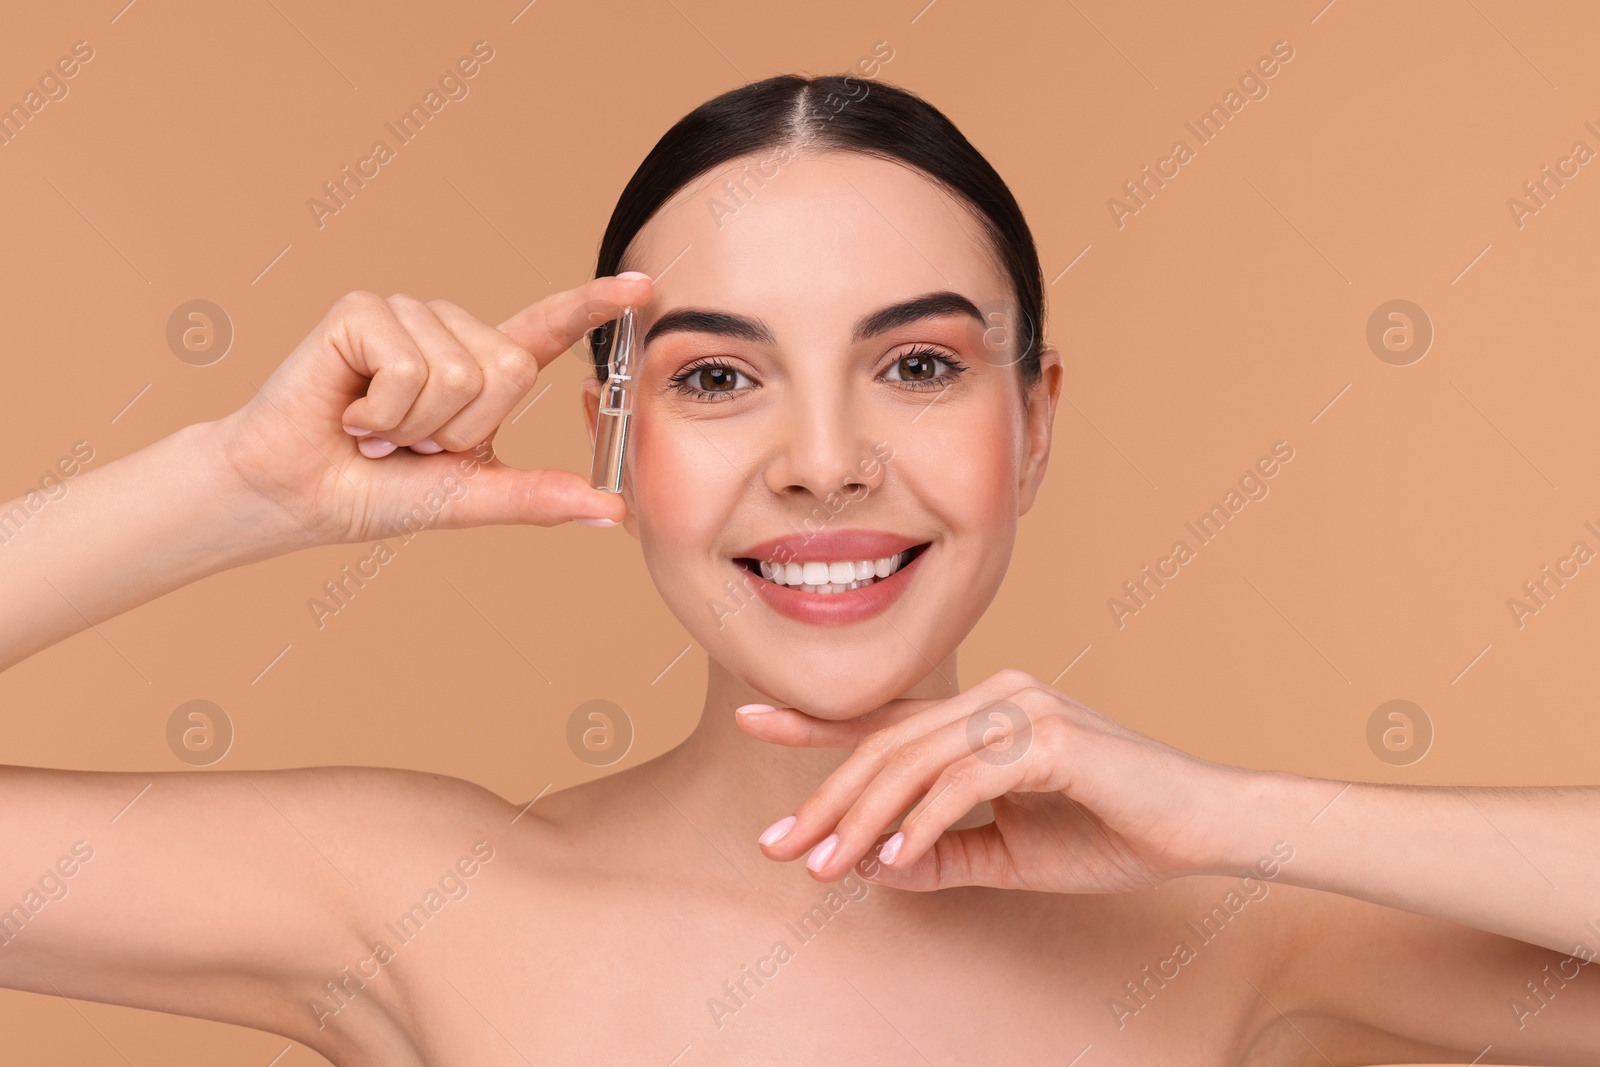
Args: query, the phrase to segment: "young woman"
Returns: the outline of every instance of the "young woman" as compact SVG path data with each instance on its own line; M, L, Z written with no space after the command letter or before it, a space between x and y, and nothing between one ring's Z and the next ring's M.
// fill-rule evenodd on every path
M9 767L0 776L0 908L0 981L9 987L235 1022L292 1037L341 1065L609 1063L981 1064L1600 1063L1600 800L1595 789L1402 788L1332 782L1207 763L1122 727L1017 670L958 687L955 651L1000 586L1017 528L1044 478L1062 373L1059 353L1042 344L1043 291L1032 238L1005 184L941 113L903 89L841 78L776 77L726 93L690 113L659 141L624 191L602 243L595 279L490 327L453 303L355 292L341 298L245 407L79 476L71 496L36 514L0 563L0 666L202 576L307 546L383 538L428 494L444 501L434 524L621 522L638 541L661 596L709 655L703 719L688 741L654 761L529 803L431 774L349 767L230 773L87 773ZM623 495L600 494L576 473L508 470L484 448L548 363L632 304L646 345ZM592 434L600 378L584 384Z

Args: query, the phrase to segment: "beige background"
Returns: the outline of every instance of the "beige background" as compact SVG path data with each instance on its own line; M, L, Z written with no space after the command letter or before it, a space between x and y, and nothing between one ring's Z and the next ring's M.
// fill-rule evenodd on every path
M1340 778L1422 783L1595 783L1600 562L1591 563L1519 630L1506 601L1600 523L1593 329L1600 163L1588 165L1519 229L1505 202L1582 140L1600 151L1596 18L1585 4L1303 2L1188 5L904 3L759 5L708 0L431 4L399 17L383 4L105 2L8 11L0 44L0 104L16 100L79 39L96 55L0 154L5 352L0 498L20 494L82 439L102 466L185 425L236 409L345 290L452 298L489 321L586 278L614 197L658 135L703 99L774 72L845 72L886 40L895 54L878 76L919 92L949 115L1007 179L1034 228L1049 285L1049 336L1068 360L1052 472L1023 528L1009 583L964 649L963 682L1015 665L1143 731L1208 758ZM667 750L694 725L704 657L656 598L631 538L576 525L423 534L319 632L305 603L369 546L331 546L212 577L85 632L0 675L0 762L79 768L181 770L164 737L174 707L200 697L224 707L238 733L219 770L350 763L422 768L473 779L515 799L603 774L567 751L566 717L582 701L603 697L627 709L638 734L621 767ZM266 1065L286 1042L248 1029L6 992L0 1002L7 1061L85 1065L201 1061ZM496 50L469 88L319 230L305 205L479 39ZM1270 487L1120 630L1106 604L1280 439L1296 450ZM1224 131L1119 230L1106 201L1157 159L1279 39L1295 53ZM509 463L587 469L587 447L575 399L580 363L566 359L548 376L555 386L497 438ZM180 362L164 340L169 314L197 297L220 304L237 332L226 358L206 368ZM1380 361L1365 341L1373 309L1400 297L1422 306L1437 334L1424 359L1403 368ZM1395 697L1418 703L1437 733L1424 759L1394 767L1368 749L1368 716ZM602 642L603 608L628 603L618 637ZM321 1062L295 1046L280 1067Z

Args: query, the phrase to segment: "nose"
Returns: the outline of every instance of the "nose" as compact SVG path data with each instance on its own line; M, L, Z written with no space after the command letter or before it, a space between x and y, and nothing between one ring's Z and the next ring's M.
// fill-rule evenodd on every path
M797 388L787 417L780 422L772 460L765 466L766 487L779 496L810 495L822 499L832 492L852 496L877 490L885 476L867 414L851 401L846 391L828 391L828 395L801 395Z

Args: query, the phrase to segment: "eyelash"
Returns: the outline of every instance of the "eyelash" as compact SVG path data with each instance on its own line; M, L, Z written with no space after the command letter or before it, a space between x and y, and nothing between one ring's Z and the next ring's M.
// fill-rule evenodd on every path
M916 358L931 359L945 365L949 369L933 378L915 381L901 380L895 383L911 389L945 388L968 369L962 362L932 347L917 346L899 356L890 366L894 367L906 360ZM716 358L707 358L690 364L669 378L669 382L678 392L696 399L714 402L729 398L741 390L713 391L701 389L687 383L690 378L704 369L719 368L738 375L742 372Z

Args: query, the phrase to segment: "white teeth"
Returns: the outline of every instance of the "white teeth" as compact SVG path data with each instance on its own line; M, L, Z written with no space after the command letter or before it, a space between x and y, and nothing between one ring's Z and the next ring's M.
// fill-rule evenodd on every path
M903 552L874 560L788 562L758 561L761 576L778 584L796 588L803 592L829 594L851 591L890 576L904 565L907 553Z

